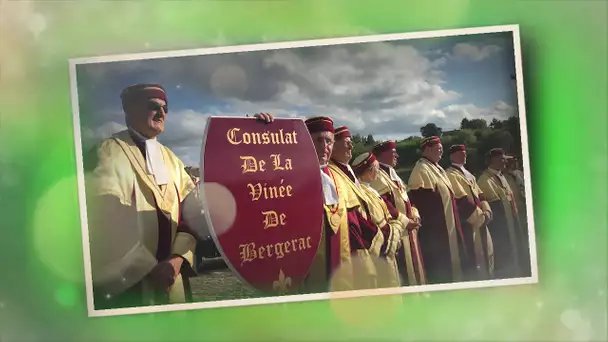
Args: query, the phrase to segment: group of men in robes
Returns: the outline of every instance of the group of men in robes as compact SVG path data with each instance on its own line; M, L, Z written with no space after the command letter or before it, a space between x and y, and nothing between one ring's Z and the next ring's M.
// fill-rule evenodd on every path
M316 285L327 283L331 290L353 289L434 284L531 276L523 186L517 180L517 174L507 169L507 164L512 158L501 149L492 149L487 156L487 168L477 180L466 168L466 145L452 145L449 150L451 165L446 169L439 165L444 150L439 137L430 137L423 140L420 146L422 156L415 165L406 184L397 173L398 155L395 141L388 141L377 144L372 151L353 158L351 136L346 126L334 128L330 117L316 117L306 121L318 154L325 191L336 195L326 196L325 221L323 247L318 250L318 262L308 275ZM325 276L322 282L319 273Z
M335 128L332 118L320 116L305 121L317 153L323 189L323 234L315 259L302 287L302 292L321 292L445 283L462 281L530 276L530 270L523 194L516 174L506 170L507 158L503 150L495 149L488 154L488 169L477 179L465 168L467 148L463 145L452 146L449 151L452 164L446 171L438 163L444 152L439 137L425 138L421 145L422 156L415 166L406 184L395 171L398 161L395 141L378 143L372 151L353 158L351 134L346 126ZM102 141L84 160L88 178L87 189L88 220L95 305L96 309L192 302L189 278L197 275L193 255L208 234L200 215L195 184L176 155L155 139L163 132L168 110L168 101L164 88L156 84L141 84L127 87L121 95L127 128ZM254 116L263 123L272 123L273 115L262 113ZM115 254L107 254L108 245L115 249Z

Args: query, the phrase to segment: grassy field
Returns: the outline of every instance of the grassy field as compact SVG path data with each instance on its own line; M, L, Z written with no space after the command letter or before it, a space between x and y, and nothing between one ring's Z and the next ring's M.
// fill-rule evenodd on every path
M221 260L215 259L208 259L203 262L207 265L203 270L199 272L199 276L191 279L191 285L193 294L193 298L195 302L224 300L253 298L257 298L263 296L254 289L237 278L229 268L223 267Z

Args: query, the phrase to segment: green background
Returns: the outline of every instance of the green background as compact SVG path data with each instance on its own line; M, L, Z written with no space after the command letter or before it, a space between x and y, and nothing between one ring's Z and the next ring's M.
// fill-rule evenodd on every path
M362 340L495 340L499 339L538 340L607 340L606 314L607 146L607 1L474 1L456 0L434 1L164 1L1 1L0 44L1 67L0 100L0 206L2 213L0 245L0 341L33 340L91 341L136 340ZM455 28L520 23L522 46L540 284L536 285L479 289L404 296L400 305L391 297L326 301L87 319L83 280L82 256L67 58L110 54L194 48L209 46Z

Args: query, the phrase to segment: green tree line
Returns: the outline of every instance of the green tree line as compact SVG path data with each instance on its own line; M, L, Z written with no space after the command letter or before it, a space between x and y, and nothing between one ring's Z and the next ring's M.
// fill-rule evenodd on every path
M488 151L494 148L503 148L506 152L515 156L521 160L521 138L518 117L514 116L502 121L494 119L489 123L483 119L462 119L459 130L445 131L432 122L420 127L421 136L412 136L397 142L397 152L400 157L396 168L399 175L406 182L415 163L421 156L419 146L423 138L431 136L440 136L444 149L444 154L440 164L445 167L450 165L448 149L452 145L464 143L467 147L467 168L473 173L477 175L485 168L485 156ZM377 142L371 134L366 136L354 134L352 138L353 144L353 158L364 152L369 152Z

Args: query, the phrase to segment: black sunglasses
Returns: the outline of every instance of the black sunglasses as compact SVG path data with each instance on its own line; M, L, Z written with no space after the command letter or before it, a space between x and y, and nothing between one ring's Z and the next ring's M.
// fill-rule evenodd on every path
M162 108L165 114L168 113L168 106L166 105L161 106L159 103L153 101L149 101L151 102L148 102L148 109L152 111L153 111L159 112Z

